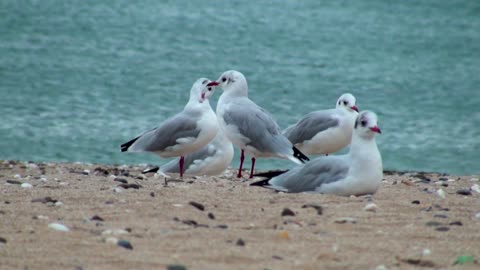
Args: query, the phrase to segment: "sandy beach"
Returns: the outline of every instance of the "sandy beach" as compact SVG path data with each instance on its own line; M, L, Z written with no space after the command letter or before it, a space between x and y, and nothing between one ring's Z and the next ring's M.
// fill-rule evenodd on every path
M479 176L456 176L428 173L408 173L386 172L380 190L374 196L348 197L314 194L285 194L249 185L252 181L235 179L233 170L220 177L184 177L183 181L172 179L168 181L152 174L142 175L143 166L113 166L89 164L53 163L32 163L0 160L0 269L265 269L480 269L480 194L475 189ZM460 256L465 256L462 263L454 264Z

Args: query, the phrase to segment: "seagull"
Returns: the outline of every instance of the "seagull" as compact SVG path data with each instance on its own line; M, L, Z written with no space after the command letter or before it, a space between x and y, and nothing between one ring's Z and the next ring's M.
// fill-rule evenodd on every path
M274 157L288 159L298 164L301 164L309 159L289 142L287 138L281 134L281 130L269 112L256 104L248 98L248 87L246 79L243 74L237 71L231 70L223 73L217 81L210 82L207 86L219 86L224 90L218 101L216 111L218 121L221 129L232 143L241 149L240 164L237 177L243 177L241 174L245 153L253 157L251 159L252 163L250 177L252 179L253 175L256 157Z
M255 175L269 178L250 184L256 186L261 186L279 191L290 192L294 193L299 192L305 192L328 193L346 196L355 195L357 196L375 193L379 187L383 176L382 159L375 140L375 135L382 132L377 124L377 117L375 113L370 111L362 111L358 116L355 123L349 153L344 155L326 156L319 157L304 165L296 167L288 171L278 172L269 172Z
M234 151L232 143L226 137L220 130L211 142L195 152L189 154L184 157L184 173L188 175L202 175L212 176L222 174L228 167L233 159ZM179 165L180 159L175 159L160 167L160 171L164 173L179 173ZM154 172L151 168L148 172ZM159 170L158 166L155 170Z
M180 176L183 178L184 156L198 150L210 142L216 135L219 129L215 114L210 105L208 99L214 92L214 86L208 85L211 81L205 78L199 78L193 85L190 91L190 97L188 102L181 112L168 119L158 127L148 131L133 139L121 145L121 152L152 152L164 158L180 156L179 167Z
M303 117L295 124L284 130L283 133L300 151L306 154L329 154L339 151L350 143L354 124L358 114L358 109L355 105L356 101L355 97L349 93L345 93L338 98L335 109L324 110L311 112Z

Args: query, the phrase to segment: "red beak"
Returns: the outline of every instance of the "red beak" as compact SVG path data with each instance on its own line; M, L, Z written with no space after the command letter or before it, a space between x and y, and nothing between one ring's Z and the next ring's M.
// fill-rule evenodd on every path
M381 131L379 127L377 126L373 126L375 127L371 127L370 130L377 133L381 134Z
M218 82L214 81L211 82L207 84L208 87L213 86L217 86L220 84Z
M351 106L350 108L355 111L358 112L359 111L357 107L358 106L353 105L355 106Z

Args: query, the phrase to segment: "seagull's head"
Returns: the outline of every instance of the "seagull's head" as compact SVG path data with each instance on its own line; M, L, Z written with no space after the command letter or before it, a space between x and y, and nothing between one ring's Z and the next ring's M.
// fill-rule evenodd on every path
M374 112L370 111L361 111L357 117L354 128L356 133L361 137L366 138L373 138L377 132L378 133L381 134L381 130L378 126L378 120L377 116Z
M347 111L352 112L358 112L358 108L356 106L356 99L353 95L349 93L344 93L346 94L341 95L337 101L336 106L338 108L345 108Z
M244 75L238 71L232 70L228 70L230 71L225 71L217 80L210 83L208 84L212 86L217 86L221 87L224 92L235 92L248 94L248 87L246 79Z
M215 88L215 86L213 85L209 85L212 81L206 78L199 78L193 85L191 91L190 98L194 98L198 100L201 103L208 99L214 92Z

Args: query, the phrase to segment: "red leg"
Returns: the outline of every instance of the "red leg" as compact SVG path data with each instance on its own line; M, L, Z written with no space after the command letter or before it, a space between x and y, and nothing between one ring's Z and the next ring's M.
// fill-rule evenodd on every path
M237 176L239 178L243 177L242 176L241 172L242 170L244 159L244 151L243 149L241 150L240 163L239 170Z
M180 169L180 177L184 178L183 177L184 161L184 156L181 156L180 159L179 163Z
M251 160L251 167L250 178L253 178L254 171L255 161L256 161L255 157L252 157Z

